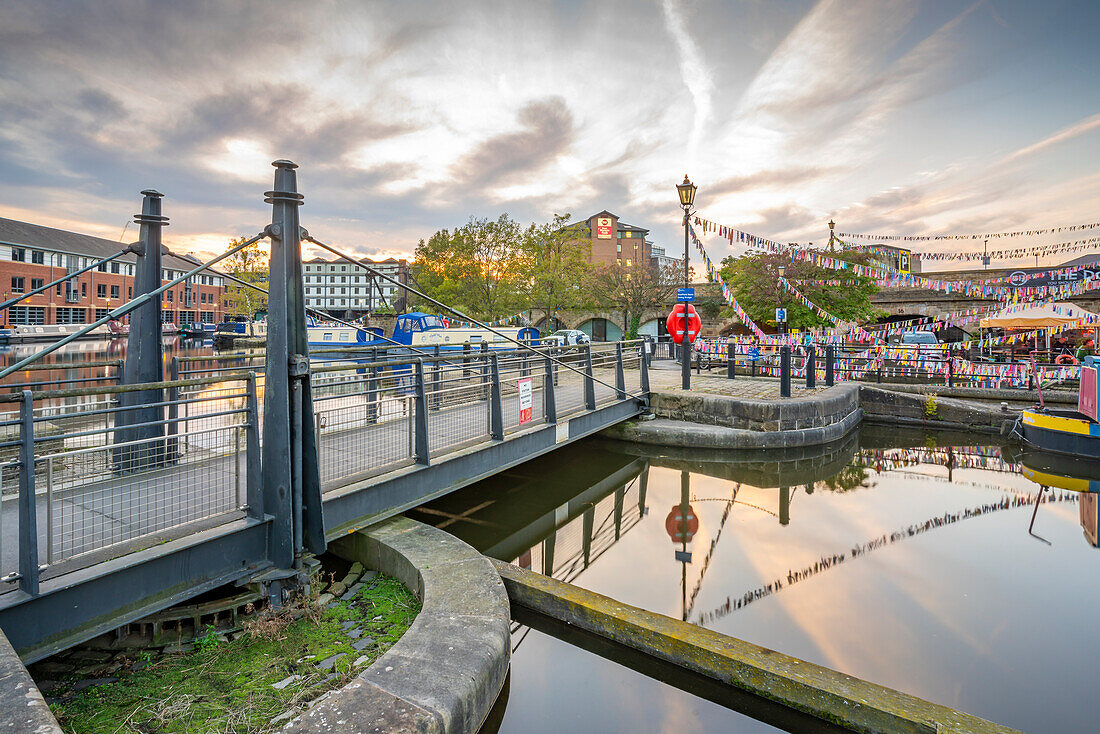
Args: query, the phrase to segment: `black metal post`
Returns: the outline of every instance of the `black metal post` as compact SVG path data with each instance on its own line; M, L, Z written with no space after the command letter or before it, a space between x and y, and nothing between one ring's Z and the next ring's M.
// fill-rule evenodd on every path
M727 341L727 379L735 379L736 375L736 344L732 341Z
M814 345L810 345L807 349L806 376L806 387L811 389L816 387L816 349Z
M118 398L121 409L115 416L115 440L119 443L142 441L121 447L113 453L116 470L123 473L163 464L165 448L162 438L165 434L163 406L153 404L163 403L163 392L156 390L120 393ZM122 384L130 385L163 381L163 351L161 335L161 297L150 299L131 313ZM160 288L162 280L162 230L169 220L161 214L163 194L150 189L143 191L142 213L133 218L140 226L139 242L135 248L137 255L133 297L137 298ZM126 428L137 424L144 424L137 428Z
M490 357L491 387L490 394L490 430L491 438L495 440L503 440L504 434L502 396L499 366L497 353L493 353Z
M825 350L825 382L826 386L833 386L835 377L834 375L835 349L835 344L827 344Z
M430 465L430 447L428 430L428 417L423 364L422 360L418 359L415 365L415 409L414 434L414 450L416 462L425 466Z
M683 312L683 334L681 354L682 364L682 390L689 390L691 377L690 367L691 361L691 341L688 333L689 327L689 304L685 302ZM689 208L685 205L684 210L684 289L690 287L689 253Z
M779 487L780 492L779 501L779 520L781 525L785 526L789 525L790 519L790 503L791 495L790 488L786 486Z
M789 345L782 345L780 349L780 391L781 397L791 397L791 370L790 349Z
M622 400L626 399L624 364L622 342L616 342L616 393L617 399Z
M649 365L647 358L640 361L640 390L646 397L647 405L649 400L648 396L650 392Z
M172 387L167 390L169 404L167 420L171 421L167 424L167 461L171 463L178 460L178 416L179 408L178 403L180 394L178 387ZM174 382L179 380L179 360L178 356L173 356L170 363L169 372L169 381Z
M584 357L585 361L584 392L586 409L591 410L596 410L596 405L595 392L593 376L593 366L591 350L591 343L585 344L585 353Z
M267 230L271 243L267 329L263 436L261 469L265 512L274 517L269 547L270 559L277 568L290 568L295 562L295 537L301 537L302 548L321 554L326 548L321 503L318 458L309 370L308 345L302 276L299 210L304 197L297 192L295 164L284 159L273 162L275 170L273 191L265 192L265 202L272 204L272 222ZM294 527L299 516L301 528ZM299 490L301 499L296 507Z
M950 348L947 352L948 366L948 386L953 388L954 384L954 365L953 354Z
M35 463L33 407L33 393L29 390L23 390L20 406L19 487L18 511L19 515L19 589L28 595L37 596L39 592L39 578L37 517L35 491ZM52 518L47 515L46 522L52 522Z
M556 424L557 419L555 389L554 385L555 381L555 365L548 356L545 360L544 384L543 388L544 392L544 412L546 423L551 424Z

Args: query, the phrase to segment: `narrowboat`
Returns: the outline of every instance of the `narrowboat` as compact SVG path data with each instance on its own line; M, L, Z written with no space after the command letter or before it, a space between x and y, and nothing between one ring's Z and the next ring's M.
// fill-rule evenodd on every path
M1097 420L1098 391L1096 357L1088 357L1080 367L1078 409L1052 409L1041 406L1023 411L1019 423L1021 437L1027 446L1044 451L1085 459L1100 460L1100 424Z

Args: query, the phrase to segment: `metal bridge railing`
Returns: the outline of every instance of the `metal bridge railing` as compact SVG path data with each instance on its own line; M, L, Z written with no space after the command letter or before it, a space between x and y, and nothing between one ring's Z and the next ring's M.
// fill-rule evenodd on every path
M5 493L13 489L18 498L3 503L0 518L0 574L7 583L0 585L0 594L18 586L33 594L39 579L70 571L240 517L259 494L258 419L255 381L251 376L228 382L213 378L62 391L23 392L18 398L0 397L0 465ZM52 411L50 402L67 396L87 399L84 410L60 414ZM131 406L120 405L117 393L134 389L153 396L152 402Z

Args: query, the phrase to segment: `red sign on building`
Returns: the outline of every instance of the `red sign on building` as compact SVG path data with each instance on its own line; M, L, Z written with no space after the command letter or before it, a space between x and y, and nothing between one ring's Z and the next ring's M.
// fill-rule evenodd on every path
M612 230L612 219L607 217L599 217L597 220L597 239L610 239L613 237Z

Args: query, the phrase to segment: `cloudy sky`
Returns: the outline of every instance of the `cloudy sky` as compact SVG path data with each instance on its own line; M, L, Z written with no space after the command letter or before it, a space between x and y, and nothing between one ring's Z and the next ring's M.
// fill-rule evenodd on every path
M697 209L710 219L779 240L822 240L831 216L843 231L909 234L1014 230L1100 221L1100 2L1034 0L723 0L443 2L18 2L0 2L0 215L118 239L143 188L164 191L169 243L176 251L215 252L232 236L256 233L270 217L261 196L271 184L271 160L284 157L299 163L303 225L320 238L369 256L407 255L436 229L505 212L522 221L546 221L557 211L583 218L604 208L653 231L653 240L676 251L682 244L674 186L687 172L699 187Z

